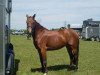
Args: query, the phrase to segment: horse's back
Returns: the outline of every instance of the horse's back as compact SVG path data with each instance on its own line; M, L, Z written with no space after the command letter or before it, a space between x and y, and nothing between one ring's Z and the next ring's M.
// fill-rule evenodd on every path
M58 49L63 47L64 46L68 45L68 44L72 45L78 42L78 36L76 32L74 30L70 29L63 29L59 30L54 30L52 31L48 30L50 31L45 31L42 37L41 36L42 40L43 41L44 41L46 45L49 49Z
M57 39L59 40L61 39L66 42L67 42L71 40L79 40L79 37L76 31L72 29L62 29L58 30L54 30L52 31L48 30L50 31L45 31L44 35L48 38L53 40L54 39L58 40Z

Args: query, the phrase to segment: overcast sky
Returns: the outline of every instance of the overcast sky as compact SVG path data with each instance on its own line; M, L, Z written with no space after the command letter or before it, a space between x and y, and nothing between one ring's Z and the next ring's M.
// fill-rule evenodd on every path
M26 14L31 15L29 16L36 14L36 19L40 24L49 29L54 28L58 28L64 26L65 20L66 22L66 24L73 24L74 26L78 25L82 25L83 20L85 20L89 18L93 18L95 20L100 20L100 0L11 0L13 1L12 3L13 9L11 17L11 28L14 29L26 29Z

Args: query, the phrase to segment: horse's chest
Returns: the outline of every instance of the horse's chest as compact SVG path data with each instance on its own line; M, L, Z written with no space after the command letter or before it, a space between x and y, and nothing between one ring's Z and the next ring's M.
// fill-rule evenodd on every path
M46 38L43 37L35 39L34 44L35 42L35 46L39 48L46 45Z

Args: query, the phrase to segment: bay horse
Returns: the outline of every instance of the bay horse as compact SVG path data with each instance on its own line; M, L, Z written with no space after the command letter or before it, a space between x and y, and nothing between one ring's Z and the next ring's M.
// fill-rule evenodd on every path
M47 58L46 53L49 49L49 51L53 50L57 50L65 46L66 46L70 59L70 65L68 66L74 66L76 71L78 69L78 65L79 49L79 37L78 35L74 30L70 29L65 29L67 28L56 30L49 30L44 27L38 23L35 19L36 14L32 15L34 16L30 16L26 15L27 19L26 21L28 30L31 34L33 38L33 42L39 54L41 64L42 68L42 72L47 73Z

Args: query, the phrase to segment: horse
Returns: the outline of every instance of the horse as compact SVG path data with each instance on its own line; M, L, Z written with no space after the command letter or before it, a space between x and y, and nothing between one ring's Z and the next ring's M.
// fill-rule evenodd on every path
M33 41L34 45L37 50L39 54L41 64L42 68L41 67L42 72L46 73L48 72L47 67L47 59L46 52L48 51L57 50L65 46L67 49L70 59L70 65L69 65L70 67L73 66L75 71L76 70L78 69L78 65L79 49L79 37L77 33L72 29L65 29L67 28L56 30L49 30L41 25L41 24L37 22L35 18L36 14L32 15L34 16L30 16L26 15L27 18L26 22L27 26L28 29L27 29L30 34L31 32L32 38L33 36Z

